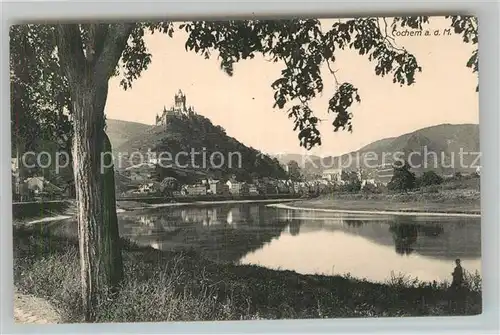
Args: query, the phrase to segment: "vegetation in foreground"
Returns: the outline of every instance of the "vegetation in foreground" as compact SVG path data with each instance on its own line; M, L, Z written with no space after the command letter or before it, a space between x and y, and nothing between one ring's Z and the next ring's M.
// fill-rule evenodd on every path
M96 322L122 322L279 319L294 318L319 318L389 316L470 315L481 313L481 280L479 275L467 276L464 303L461 310L448 303L448 283L424 283L401 276L394 277L385 284L374 283L345 276L301 275L294 272L269 270L261 267L214 263L193 252L163 252L150 248L139 247L132 243L122 240L125 271L125 279L119 292L98 304ZM81 299L77 240L51 235L42 229L15 228L14 251L14 283L21 292L48 299L59 309L65 322L81 322L83 318Z

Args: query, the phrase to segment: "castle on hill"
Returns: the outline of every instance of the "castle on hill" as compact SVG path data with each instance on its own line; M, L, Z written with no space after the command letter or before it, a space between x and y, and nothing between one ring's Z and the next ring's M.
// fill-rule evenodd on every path
M192 115L195 114L194 109L192 106L187 107L186 102L186 95L179 89L178 93L174 97L174 104L171 108L167 110L165 106L161 115L157 114L155 122L156 126L165 126L167 123L167 117L172 116Z

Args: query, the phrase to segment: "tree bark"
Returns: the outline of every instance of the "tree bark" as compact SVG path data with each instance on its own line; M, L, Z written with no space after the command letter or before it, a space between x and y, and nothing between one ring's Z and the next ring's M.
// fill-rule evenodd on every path
M109 229L109 225L116 225L116 222L111 222L109 212L114 206L104 201L110 198L106 197L104 184L105 178L105 172L101 168L101 159L104 147L105 135L103 128L103 112L98 109L98 98L91 78L85 78L81 83L72 83L72 89L75 93L74 108L75 113L74 124L74 144L73 151L78 219L82 292L84 313L86 321L93 321L95 317L95 308L101 295L106 294L108 289L117 283L112 280L118 277L113 272L123 264L114 264L110 258L109 251L114 248L111 242L120 238L107 236L114 229ZM120 256L116 261L122 260Z
M105 167L103 177L103 203L104 237L102 241L103 245L103 251L106 265L110 269L109 273L108 284L113 294L124 276L123 267L123 263L121 251L121 244L119 234L118 220L116 210L115 184L114 165L108 168L112 163L112 156L111 158L112 148L111 143L106 133L104 133L104 151L105 155L103 161Z
M95 84L89 77L81 83L75 83L73 89L77 93L75 97L74 142L73 152L78 216L82 293L84 314L87 321L95 321L95 308L101 298L117 289L123 277L123 267L116 210L114 175L114 166L108 167L111 159L108 153L112 151L109 139L104 131L104 105L106 100L108 85L107 81Z
M123 277L123 266L116 211L114 176L114 166L106 168L106 163L110 163L111 144L104 130L104 111L108 90L108 81L122 53L133 25L113 25L111 29L100 30L103 34L96 34L107 41L90 41L90 46L103 45L102 49L89 51L86 57L83 51L83 43L79 26L75 24L59 25L57 30L58 54L70 87L73 112L73 167L75 178L81 274L81 291L85 321L94 321L96 317L96 308L101 298L117 289Z

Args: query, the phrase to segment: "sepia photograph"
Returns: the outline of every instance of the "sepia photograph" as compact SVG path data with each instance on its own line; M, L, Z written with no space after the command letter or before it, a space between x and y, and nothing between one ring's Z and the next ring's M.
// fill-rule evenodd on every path
M33 22L9 26L14 321L21 324L56 324L79 323L267 320L479 315L482 311L481 235L478 50L478 20L470 15L330 18L293 17L190 21L131 21Z

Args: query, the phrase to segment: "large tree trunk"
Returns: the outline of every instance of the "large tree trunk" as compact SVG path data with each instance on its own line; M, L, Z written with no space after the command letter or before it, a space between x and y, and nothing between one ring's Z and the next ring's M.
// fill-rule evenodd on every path
M124 277L121 249L121 244L119 235L118 220L116 210L115 183L114 166L112 166L112 156L111 158L112 148L108 135L104 133L104 152L106 155L103 160L105 167L103 177L103 205L104 227L104 238L103 242L104 246L103 251L106 258L106 262L109 267L109 286L113 292Z
M108 90L108 81L117 65L131 32L135 25L131 23L125 24L103 24L91 25L86 34L82 35L80 26L76 24L63 24L57 26L57 38L58 52L65 74L70 86L73 114L74 137L73 142L73 157L77 203L82 295L85 321L95 321L96 309L99 299L117 288L123 276L123 268L116 212L114 177L114 167L104 168L103 158L110 159L109 155L102 154L111 150L111 145L104 131L104 111ZM85 43L86 53L82 50Z
M123 268L116 211L114 183L114 167L104 168L111 158L105 153L111 151L111 145L104 131L104 107L106 99L108 86L107 80L99 83L95 82L89 73L87 78L78 83L72 83L72 89L75 93L74 110L74 143L73 152L78 221L83 307L86 321L91 321L95 320L95 308L101 298L117 288L123 277ZM101 162L102 157L109 157L106 162Z

